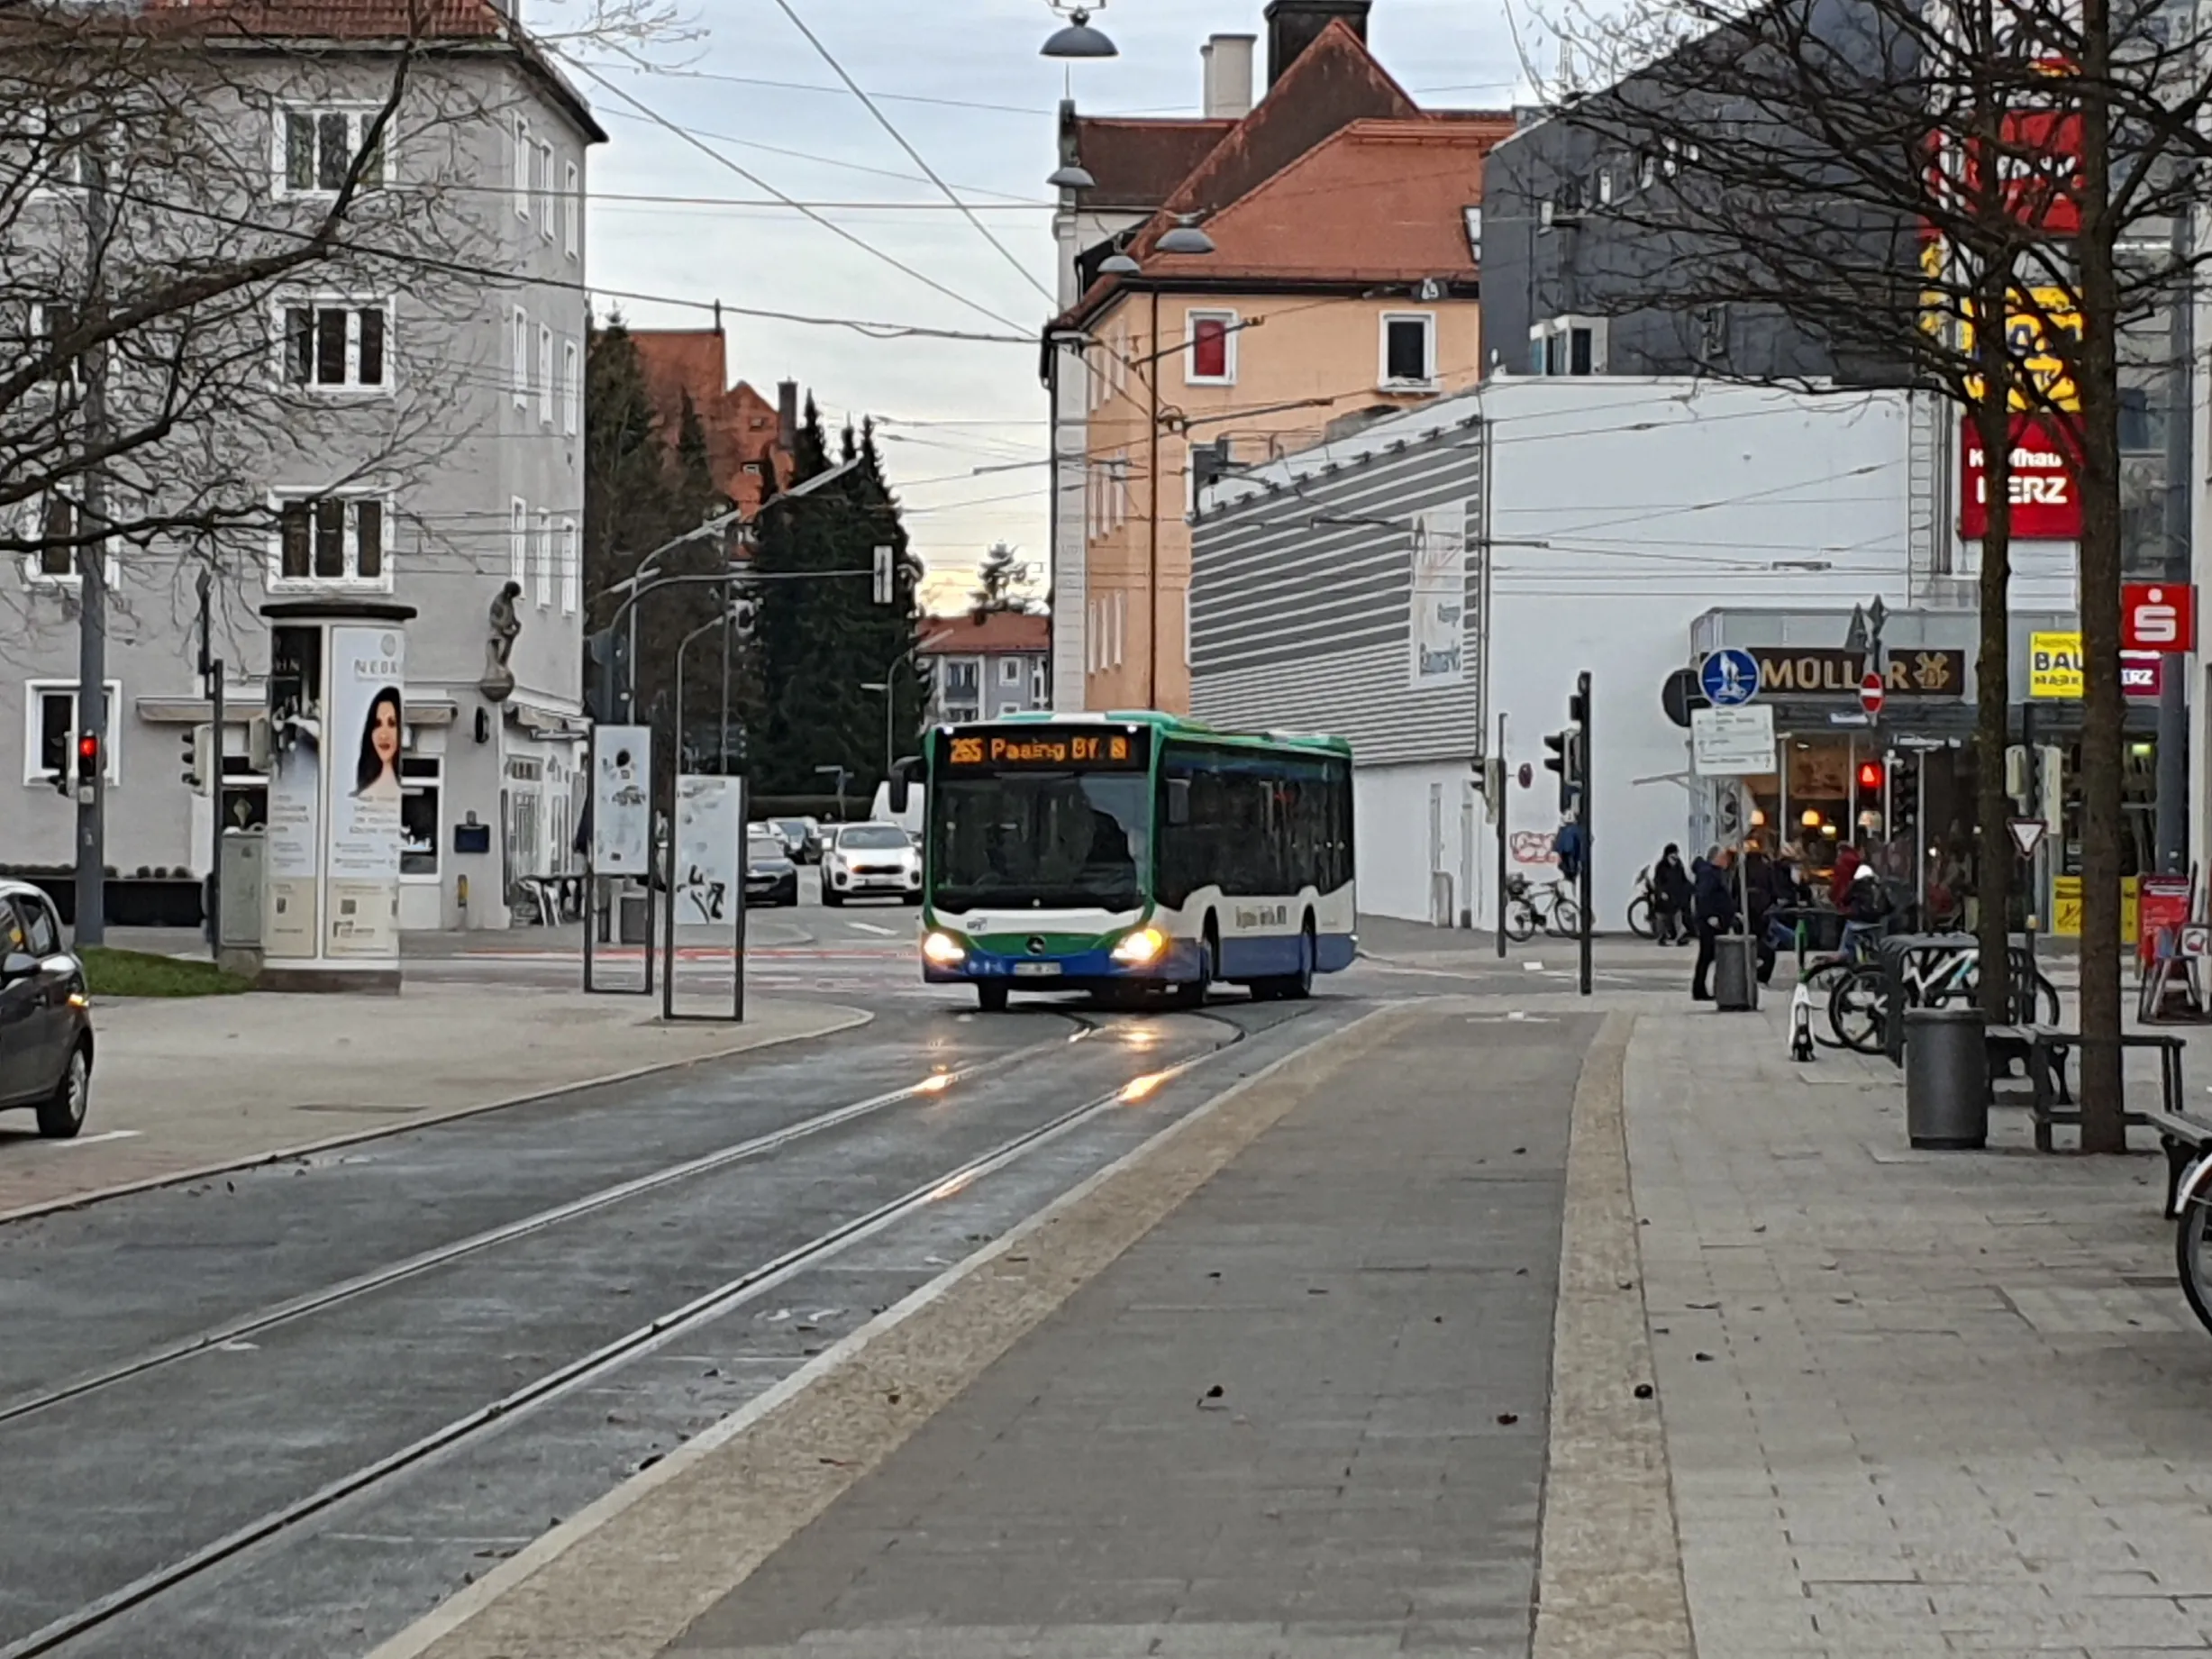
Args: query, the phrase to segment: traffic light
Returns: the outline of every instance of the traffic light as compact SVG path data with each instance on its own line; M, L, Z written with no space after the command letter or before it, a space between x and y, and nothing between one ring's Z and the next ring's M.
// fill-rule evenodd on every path
M1579 731L1569 729L1549 734L1543 739L1547 753L1543 767L1560 778L1559 795L1560 809L1563 812L1571 810L1578 792L1583 781L1580 736Z
M1858 789L1862 796L1879 796L1887 780L1886 768L1882 762L1875 760L1867 760L1860 763L1857 777Z
M79 733L76 749L76 780L79 788L90 788L100 774L100 737L93 732L86 731Z
M209 794L214 769L212 725L204 724L194 727L182 738L183 780L195 793Z

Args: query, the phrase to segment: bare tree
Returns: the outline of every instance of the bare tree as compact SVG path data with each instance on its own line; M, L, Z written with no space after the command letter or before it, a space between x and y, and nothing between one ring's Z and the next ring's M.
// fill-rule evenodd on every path
M2120 343L2175 303L2175 261L2123 257L2138 242L2166 248L2171 216L2192 205L2195 175L2175 162L2196 150L2212 41L2193 16L2151 0L1657 0L1618 15L1569 18L1561 32L1618 81L1601 93L1562 96L1559 114L1604 154L1630 156L1639 187L1582 210L1616 214L1635 234L1610 242L1627 262L1594 274L1616 310L1778 319L1807 348L1800 363L1757 364L1756 374L1819 386L1886 384L1929 388L1967 412L1988 464L1989 520L1980 578L1979 801L1985 1004L2004 1013L2009 868L2002 759L2007 743L2011 426L2015 415L2037 414L2071 446L2083 505L2078 572L2088 677L2083 751L2083 1144L2092 1151L2124 1145L2119 1062L2121 719L2119 591L2123 539ZM1707 364L1716 374L1741 373L1723 348Z

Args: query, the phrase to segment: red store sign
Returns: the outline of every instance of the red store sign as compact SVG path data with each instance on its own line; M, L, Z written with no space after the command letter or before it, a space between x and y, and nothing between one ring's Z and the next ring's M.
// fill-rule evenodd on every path
M2163 683L2163 658L2154 652L2122 652L2120 665L2121 687L2125 697L2131 699L2156 701L2162 697Z
M2195 650L2194 587L2185 584L2158 583L2126 583L2122 588L2122 644L2126 652L2181 654Z
M2080 499L2071 465L2071 443L2059 441L2045 416L2015 415L2011 424L2012 449L2009 494L2012 506L2011 533L2015 540L2078 541L2081 532ZM1986 470L1982 446L1971 417L1962 417L1963 466L1962 470L1961 534L1965 540L1980 540L1987 534L1989 520Z

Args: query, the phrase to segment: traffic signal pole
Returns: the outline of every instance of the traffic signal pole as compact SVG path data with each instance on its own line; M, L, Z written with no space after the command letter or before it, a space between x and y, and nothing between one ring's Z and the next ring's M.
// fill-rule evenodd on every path
M1593 858L1592 765L1591 675L1587 670L1579 675L1577 693L1570 710L1579 729L1576 748L1579 785L1577 811L1580 833L1579 899L1581 925L1579 946L1579 992L1586 997L1593 994Z

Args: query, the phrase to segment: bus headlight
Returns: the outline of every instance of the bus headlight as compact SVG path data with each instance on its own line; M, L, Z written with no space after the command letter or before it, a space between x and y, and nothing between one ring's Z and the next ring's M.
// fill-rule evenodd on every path
M933 964L943 967L956 966L964 962L968 952L958 941L945 933L933 931L924 938L922 949L925 959Z
M1140 966L1152 963L1166 952L1170 943L1166 935L1155 927L1147 926L1124 936L1112 950L1111 956L1115 962L1124 965Z

